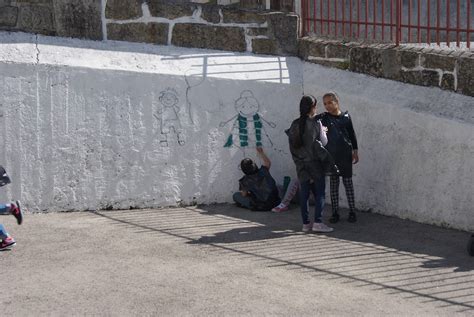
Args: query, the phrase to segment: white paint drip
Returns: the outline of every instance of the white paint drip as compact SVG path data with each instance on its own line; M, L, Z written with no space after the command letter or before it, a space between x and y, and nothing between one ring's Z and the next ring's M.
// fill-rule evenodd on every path
M101 0L101 18L102 28L103 40L106 41L107 39L107 29L106 10L106 6L107 0Z
M255 36L249 35L250 29L248 28L244 28L244 32L246 45L246 50L247 52L251 52L253 51L252 40L255 39L269 39L269 37L264 35L257 35Z
M142 17L146 19L152 18L152 16L148 5L147 2L143 2L141 7L142 9Z
M222 11L223 10L219 8L218 13L220 18L219 23L220 24L224 22L224 16Z

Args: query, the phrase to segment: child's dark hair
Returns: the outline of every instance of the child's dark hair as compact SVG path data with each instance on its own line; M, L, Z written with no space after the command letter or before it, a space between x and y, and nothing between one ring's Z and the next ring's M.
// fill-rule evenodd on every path
M241 165L241 170L242 170L244 174L249 175L255 174L258 170L258 168L254 161L252 159L248 158L244 158L241 162L240 167Z
M316 105L317 101L315 97L311 95L305 95L301 98L300 102L300 106L299 109L300 111L300 115L298 123L299 137L294 139L293 143L293 147L298 148L302 146L303 144L303 138L305 130L306 122L308 115L313 107Z
M324 93L323 99L327 97L331 97L332 99L338 103L339 103L339 99L338 95L334 92L329 92L325 94Z

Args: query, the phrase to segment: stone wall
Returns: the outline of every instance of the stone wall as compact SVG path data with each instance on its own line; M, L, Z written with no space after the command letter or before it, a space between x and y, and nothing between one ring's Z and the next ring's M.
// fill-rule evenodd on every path
M472 51L446 51L429 48L397 47L391 44L372 45L356 43L306 38L298 39L298 18L296 14L262 10L263 1L253 0L235 2L191 0L0 0L0 30L22 31L32 33L99 40L114 40L232 51L274 55L298 55L306 61L417 85L438 87L470 96L474 96L474 59ZM219 5L227 2L232 5Z
M124 40L134 42L142 42L165 45L170 44L185 47L204 48L264 54L296 55L297 50L298 17L293 14L255 10L247 10L235 7L191 3L171 4L150 0L143 2L139 0L130 1L125 6L122 0L108 0L105 9L105 26L108 40Z
M436 49L410 46L403 46L397 47L392 44L382 44L368 45L357 43L343 43L339 41L305 38L299 40L299 56L306 61L340 69L344 69L377 77L385 78L415 85L438 87L445 90L453 91L470 96L474 96L474 52Z
M98 40L102 40L101 2L97 0L63 0L59 1L55 0L0 0L0 30L20 31L48 35L54 35L66 37L74 37Z

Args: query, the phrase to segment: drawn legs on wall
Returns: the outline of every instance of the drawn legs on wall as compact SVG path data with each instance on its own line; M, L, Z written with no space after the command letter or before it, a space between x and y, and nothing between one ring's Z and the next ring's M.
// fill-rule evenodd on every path
M178 115L180 111L178 94L176 90L172 88L168 88L163 91L161 91L158 99L159 101L159 106L157 110L158 114L154 114L155 118L157 118L160 124L161 137L160 144L161 146L168 147L169 143L170 134L175 135L178 144L182 146L185 142L183 131L179 115Z

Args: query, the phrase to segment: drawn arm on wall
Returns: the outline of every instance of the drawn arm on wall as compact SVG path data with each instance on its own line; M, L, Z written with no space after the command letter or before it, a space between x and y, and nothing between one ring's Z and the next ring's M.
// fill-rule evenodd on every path
M242 148L251 147L261 147L267 145L274 146L265 128L264 123L272 128L276 127L275 123L265 120L259 112L260 108L260 105L258 101L254 96L253 92L249 90L244 90L241 93L239 98L233 103L237 114L225 121L222 121L219 126L222 127L233 121L233 125L224 147L229 147L234 146Z
M181 121L179 115L180 110L179 105L179 96L176 90L172 88L168 88L160 92L158 100L159 100L159 106L157 110L157 114L154 114L155 118L157 118L160 124L160 129L161 135L160 146L168 146L169 139L175 135L178 144L182 146L185 142Z

